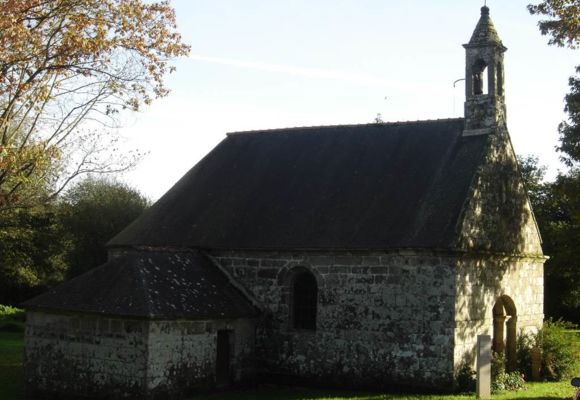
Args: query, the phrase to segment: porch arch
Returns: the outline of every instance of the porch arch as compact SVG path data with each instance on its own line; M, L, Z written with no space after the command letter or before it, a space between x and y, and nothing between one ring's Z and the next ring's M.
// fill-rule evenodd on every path
M508 295L502 295L497 300L493 308L493 331L492 350L498 353L504 354L506 358L506 370L509 372L516 370L517 366L516 350L517 330L517 310L514 302Z

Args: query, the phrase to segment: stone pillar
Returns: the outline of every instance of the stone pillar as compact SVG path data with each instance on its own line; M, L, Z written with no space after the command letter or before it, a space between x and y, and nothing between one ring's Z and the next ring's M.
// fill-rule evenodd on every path
M516 345L517 337L517 316L512 316L506 323L507 330L506 347L506 368L507 372L514 372L517 368L517 349Z
M538 381L540 380L540 376L542 356L542 352L540 348L536 347L534 347L531 351L531 370L532 380L534 381Z
M506 317L503 315L493 316L493 350L497 353L504 353L505 347L504 336L504 331L505 321Z
M477 358L476 373L477 385L476 390L477 398L484 400L491 399L491 339L489 335L478 335L477 340Z

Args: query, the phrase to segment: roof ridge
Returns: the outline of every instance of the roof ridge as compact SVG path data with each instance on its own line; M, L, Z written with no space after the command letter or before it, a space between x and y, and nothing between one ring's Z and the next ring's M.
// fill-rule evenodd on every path
M394 121L392 122L375 122L355 124L346 124L324 125L302 126L279 128L260 129L240 131L229 132L225 135L229 136L251 134L273 133L300 130L304 130L330 128L360 127L365 126L387 126L410 125L422 123L433 123L455 121L463 121L464 117L458 117L454 118L447 118L423 120Z

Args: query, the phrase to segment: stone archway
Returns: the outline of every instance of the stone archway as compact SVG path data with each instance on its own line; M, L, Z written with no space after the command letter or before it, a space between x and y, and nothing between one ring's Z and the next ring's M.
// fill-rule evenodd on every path
M493 308L493 335L492 348L494 352L505 354L506 362L506 370L509 372L515 371L517 367L516 343L517 337L517 311L513 301L508 295L502 295L496 302Z

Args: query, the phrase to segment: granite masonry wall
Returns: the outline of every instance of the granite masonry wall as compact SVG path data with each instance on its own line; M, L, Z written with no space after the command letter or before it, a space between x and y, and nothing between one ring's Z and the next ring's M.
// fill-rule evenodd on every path
M539 232L518 166L516 157L506 127L502 125L494 129L493 134L488 135L488 145L482 162L473 180L458 230L457 248L473 253L482 252L499 254L535 257L539 259L543 257Z
M177 321L137 320L87 315L63 314L35 311L28 311L27 315L25 364L26 386L31 398L62 398L63 392L72 398L104 398L108 399L125 398L145 399L164 398L180 398L183 394L216 386L215 373L217 332L222 329L232 331L231 383L252 377L254 373L253 355L254 337L254 322L249 320Z
M235 383L254 378L255 373L254 356L254 334L255 330L254 321L241 319L239 320L186 321L151 321L149 328L149 342L147 388L151 394L174 394L177 398L180 394L194 392L200 388L210 388L216 386L216 365L217 331L224 330L231 332L231 348L230 382Z
M55 393L55 398L61 398L64 393L72 398L93 397L121 397L143 393L145 380L147 357L147 321L90 316L54 314L40 312L28 311L26 316L25 351L24 367L27 393L32 397L44 399Z
M543 316L543 268L544 258L521 258L497 256L479 259L472 257L465 257L458 260L456 282L455 325L455 363L458 368L463 362L474 363L476 344L476 335L483 334L493 336L493 307L502 296L507 296L512 300L515 307L517 321L515 329L517 334L534 332L542 326Z
M213 251L212 257L220 265L252 295L264 310L264 317L257 330L256 351L261 371L273 375L296 377L320 383L357 387L383 387L390 383L432 386L447 385L453 380L453 353L455 296L454 258L429 253L403 252L388 253L384 252L358 254L345 252L259 252ZM290 312L292 275L303 267L310 270L317 279L318 289L317 325L314 331L292 329Z
M482 163L471 185L471 192L465 205L456 246L470 255L459 259L457 264L455 318L455 363L472 362L475 354L476 334L488 334L493 336L493 307L501 296L506 296L515 307L516 333L535 331L543 324L543 265L546 259L543 255L540 236L518 167L516 158L505 124L500 123L488 137L488 146Z
M543 259L501 258L483 254L476 256L407 251L367 253L333 252L290 252L222 251L212 253L213 258L257 300L265 311L265 317L257 332L256 353L263 372L301 378L320 383L346 386L379 388L392 384L407 384L449 388L460 364L474 352L477 334L492 333L492 309L499 296L508 294L513 299L518 310L518 329L533 330L542 325ZM310 270L318 281L317 326L315 332L292 329L290 312L292 274L302 268Z

